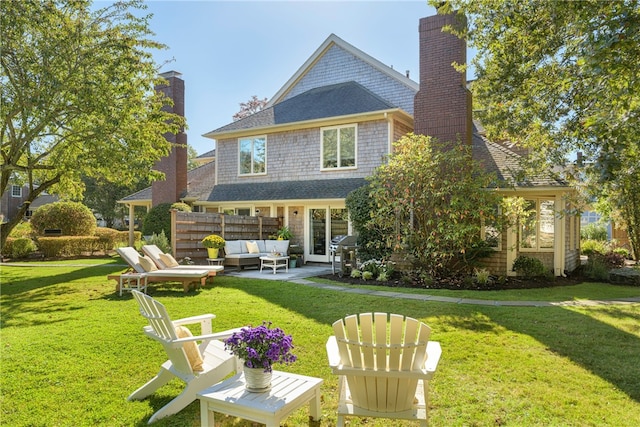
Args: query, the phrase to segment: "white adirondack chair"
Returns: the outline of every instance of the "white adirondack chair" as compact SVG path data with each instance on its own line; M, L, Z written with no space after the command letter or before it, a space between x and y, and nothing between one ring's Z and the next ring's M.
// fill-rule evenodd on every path
M216 333L212 333L211 320L216 316L212 314L206 314L172 321L163 305L148 295L132 289L132 294L139 305L140 313L149 321L149 325L142 328L145 334L162 344L169 358L166 362L162 364L159 373L147 383L129 395L128 400L137 400L145 398L167 383L172 379L177 377L186 383L184 391L159 410L149 419L149 423L178 412L196 399L196 394L202 390L222 380L231 373L239 371L242 367L237 358L226 351L222 341L240 328ZM178 338L176 327L191 324L200 324L201 335ZM196 348L193 343L201 342ZM197 363L192 360L195 355ZM193 362L196 369L191 368Z
M425 324L415 319L396 314L378 313L365 313L346 317L333 323L334 336L329 337L326 347L330 366L334 374L339 375L338 427L344 426L344 417L349 416L420 420L422 426L427 426L428 418L428 381L434 376L441 353L440 343L429 341L431 329Z

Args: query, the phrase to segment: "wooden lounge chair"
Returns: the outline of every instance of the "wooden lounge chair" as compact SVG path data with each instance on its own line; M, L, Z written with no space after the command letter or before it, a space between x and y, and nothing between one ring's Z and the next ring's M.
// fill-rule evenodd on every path
M430 329L427 325L415 319L395 314L379 313L366 313L348 316L333 323L334 335L327 342L327 352L330 366L334 374L339 375L338 427L344 426L344 417L349 416L420 420L422 426L426 426L428 419L428 381L434 376L441 353L440 343L429 341Z
M158 269L170 269L193 270L206 270L213 274L223 272L225 267L218 265L183 265L175 263L175 259L171 255L163 253L161 249L156 245L143 245L142 248L143 253L154 261Z
M160 409L149 419L149 423L178 412L195 400L197 393L219 382L229 375L242 369L242 365L237 358L225 350L223 341L241 328L213 333L211 322L215 315L207 314L180 319L172 321L169 316L164 305L151 297L133 289L132 293L139 306L141 315L147 319L150 325L143 327L144 334L157 341L164 347L169 359L161 365L159 373L148 382L128 396L128 400L140 400L150 395L176 377L186 383L184 391ZM200 324L200 335L194 336L183 325Z
M149 271L145 270L140 263L140 254L132 247L117 248L118 254L126 261L134 272L146 275L147 282L181 282L185 293L193 286L196 288L205 285L207 278L215 276L215 273L204 269L191 269L187 270L169 269L160 269ZM120 282L120 275L109 275L107 279L113 279Z

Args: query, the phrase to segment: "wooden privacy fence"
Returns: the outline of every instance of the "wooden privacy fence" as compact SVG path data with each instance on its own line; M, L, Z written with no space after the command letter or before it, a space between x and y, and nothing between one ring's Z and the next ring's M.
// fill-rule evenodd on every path
M280 219L272 217L226 215L217 213L184 212L171 210L171 243L174 257L178 260L189 257L197 264L206 264L207 251L200 241L206 236L212 234L220 235L226 240L246 240L267 239L271 236L276 234L281 225Z

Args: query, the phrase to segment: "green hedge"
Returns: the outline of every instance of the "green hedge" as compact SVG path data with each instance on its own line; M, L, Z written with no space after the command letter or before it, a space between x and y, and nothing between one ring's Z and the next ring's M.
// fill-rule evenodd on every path
M29 238L16 238L8 237L6 241L2 251L2 255L11 258L23 258L34 252L37 248L34 242Z
M63 236L59 237L39 237L37 240L38 247L45 257L56 257L79 256L86 252L93 253L100 244L100 238L97 236Z

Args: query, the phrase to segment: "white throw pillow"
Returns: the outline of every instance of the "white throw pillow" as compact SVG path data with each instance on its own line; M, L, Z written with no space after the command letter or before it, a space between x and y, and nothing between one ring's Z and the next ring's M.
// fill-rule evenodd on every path
M255 254L260 253L259 248L257 242L253 241L247 241L246 244L248 253L253 254Z
M152 259L146 256L140 256L139 259L139 264L141 265L145 272L149 272L154 271L158 269L154 262L153 263Z

